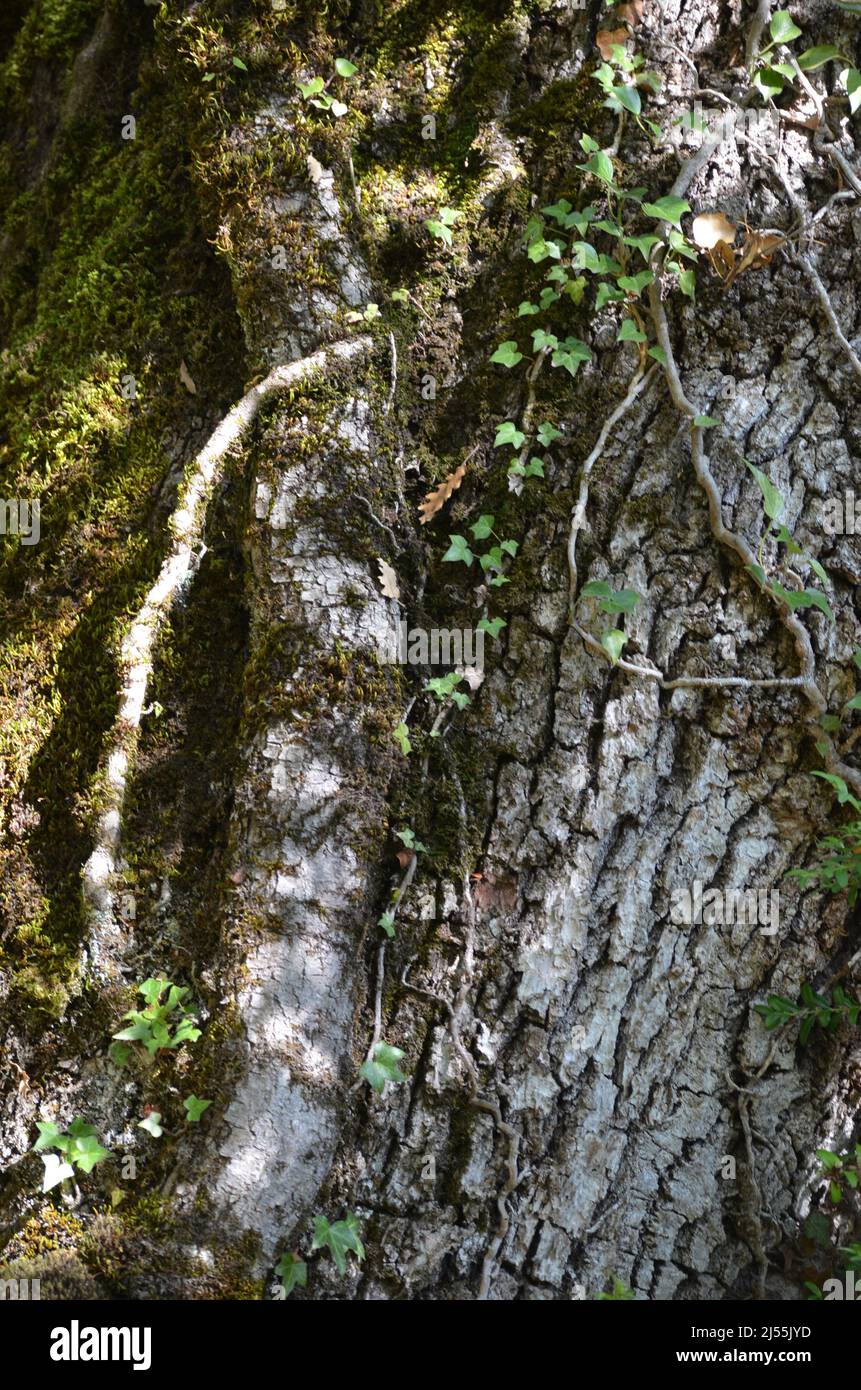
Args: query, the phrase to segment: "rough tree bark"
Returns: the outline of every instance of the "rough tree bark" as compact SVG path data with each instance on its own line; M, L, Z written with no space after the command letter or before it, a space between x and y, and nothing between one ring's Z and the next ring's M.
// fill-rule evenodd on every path
M341 1277L321 1258L296 1298L554 1300L597 1295L615 1275L645 1299L795 1298L829 1267L807 1221L821 1199L814 1149L854 1140L861 1068L857 1031L768 1034L754 1004L831 980L857 950L858 918L845 901L799 890L785 872L808 861L834 810L812 719L850 697L861 573L854 537L824 534L821 503L852 488L859 441L858 185L851 125L826 69L808 79L827 98L819 130L785 118L776 164L744 140L726 139L689 173L689 205L795 237L725 290L701 257L695 304L664 284L652 296L679 379L654 369L622 411L637 364L636 344L617 344L618 317L572 303L557 322L593 349L575 379L547 368L533 382L488 362L502 339L528 340L516 307L544 283L523 252L526 218L562 195L581 208L602 189L578 168L584 132L613 154L622 181L668 194L690 152L668 138L701 87L745 98L745 53L769 7L673 0L629 6L637 47L664 84L643 106L664 133L655 139L601 107L595 32L618 22L597 3L404 3L213 0L134 12L110 0L19 0L0 20L4 63L1 495L43 499L39 546L7 546L0 569L3 1093L1 1220L8 1269L42 1274L43 1296L271 1297L276 1256L309 1249L313 1216L357 1213L367 1254ZM473 571L441 562L447 538L490 511L520 547L493 604L507 621L468 708L437 717L421 672L381 661L391 626L474 627L486 601ZM745 458L779 486L796 539L825 566L836 624L813 608L800 613L801 636L753 581L721 525L757 549L762 507ZM118 1069L107 1050L139 982L159 973L191 988L203 1033L195 1045ZM41 1196L35 1120L88 1120L113 1152L69 1197ZM693 884L781 890L780 930L673 923L673 891ZM570 590L569 537L580 496L575 575L639 591L621 667L594 648L594 608ZM547 453L546 478L510 492L493 432L531 407L563 431ZM184 475L225 420L232 435L201 508L178 517ZM808 43L858 44L857 21L819 0L792 9ZM340 122L307 104L297 88L344 55L359 69L336 90L350 108ZM403 1048L408 1081L378 1095L355 1081L373 1040ZM424 844L389 941L375 924L404 875L394 832L408 825ZM465 480L439 517L420 527L418 502L468 456ZM443 205L461 211L450 249L424 229ZM397 571L401 602L380 593L378 558ZM184 1124L183 1096L212 1098L199 1125ZM724 429L691 430L679 394ZM241 429L227 411L263 381ZM164 1116L159 1142L137 1127L148 1107ZM800 87L785 113L805 120L816 107ZM799 682L806 641L815 667L813 694ZM334 344L315 370L276 374ZM404 757L392 731L406 717L414 748ZM703 468L716 483L723 518L710 513ZM170 593L156 583L181 552ZM672 688L631 668L660 668ZM354 326L369 302L383 317Z

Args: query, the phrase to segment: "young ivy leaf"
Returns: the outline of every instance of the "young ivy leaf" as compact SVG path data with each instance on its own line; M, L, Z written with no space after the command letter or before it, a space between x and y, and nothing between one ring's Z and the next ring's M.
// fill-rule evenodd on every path
M617 341L622 342L628 342L641 343L647 341L646 333L639 329L631 318L625 318L622 323L617 336Z
M523 356L518 349L516 341L508 340L501 344L491 356L490 362L510 368L516 365L522 360Z
M501 631L506 625L506 621L499 617L490 620L484 617L478 622L478 630L488 633L494 639L498 638Z
M283 1293L286 1298L296 1286L305 1287L307 1283L307 1263L294 1253L284 1253L275 1267L275 1274L282 1280Z
M443 562L457 562L461 561L470 567L475 557L463 535L449 534L450 546L442 558Z
M539 238L529 246L527 253L529 259L534 263L538 263L549 258L561 260L562 249L559 243Z
M307 99L314 96L323 90L325 85L323 77L316 76L309 83L296 82L303 97Z
M471 531L475 540L480 540L485 539L491 535L494 521L494 517L489 514L482 514L477 522L470 526Z
M391 940L395 937L395 920L394 913L387 912L382 914L377 924Z
M374 1091L381 1094L387 1081L397 1085L408 1079L398 1066L405 1054L401 1049L389 1045L381 1041L376 1044L371 1058L365 1061L360 1069L360 1076L367 1081Z
M51 1122L41 1122L36 1122L40 1132L39 1137L33 1146L34 1152L49 1148L57 1147L64 1151L68 1144L68 1139L61 1132L57 1126Z
M585 163L575 166L579 169L594 175L610 186L613 184L613 167L610 159L601 149L597 149L592 157Z
M680 227L680 219L683 214L691 211L690 206L686 200L670 195L658 199L653 203L643 203L643 210L647 215L660 220L668 221L676 227Z
M813 71L830 61L841 56L838 48L830 44L810 48L799 55L797 62L802 71Z
M654 277L651 271L645 270L632 277L628 276L618 276L618 284L621 290L638 297L643 289L652 283Z
M772 16L769 27L773 44L787 43L801 35L802 31L794 22L788 10L779 10Z
M200 1121L202 1115L205 1111L213 1102L209 1099L200 1098L192 1094L183 1101L183 1105L186 1111L186 1120L190 1123L195 1123Z
M346 58L340 57L335 59L335 68L338 75L342 77L349 78L353 76L358 70L356 66Z
M555 428L553 424L549 422L543 422L539 427L537 433L537 438L542 447L549 447L555 440L563 437L562 432Z
M519 449L525 440L525 434L517 429L513 422L507 421L498 426L494 442L494 448L510 444L514 449Z
M631 246L639 250L645 260L648 262L651 250L655 245L659 243L659 238L652 235L643 235L641 236L627 236L623 239L625 246Z
M627 640L625 633L618 629L609 629L602 634L600 640L602 646L608 654L613 665L618 663Z
M354 1213L348 1212L347 1217L343 1220L330 1225L326 1217L318 1216L315 1221L314 1235L311 1247L312 1251L327 1247L333 1256L338 1271L342 1276L347 1270L347 1254L352 1251L359 1261L364 1260L365 1252L359 1234L358 1220Z
M752 464L745 460L747 467L757 482L763 497L763 505L766 516L772 521L776 521L784 509L784 501L781 494L762 471Z
M163 1129L160 1123L161 1119L161 1113L152 1110L138 1125L138 1127L144 1129L154 1138L160 1138L163 1134Z
M705 414L695 416L693 421L694 425L700 428L711 428L720 426L720 420Z
M412 748L410 739L408 726L403 721L393 730L393 736L398 743L402 753L406 756L411 752Z

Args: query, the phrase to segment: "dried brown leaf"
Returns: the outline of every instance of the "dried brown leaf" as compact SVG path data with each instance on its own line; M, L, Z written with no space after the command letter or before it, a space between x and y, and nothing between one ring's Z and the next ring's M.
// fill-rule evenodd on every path
M638 24L642 18L644 11L646 0L630 0L630 2L619 7L617 11L619 18L621 19L632 28Z
M629 38L628 30L624 28L620 28L613 30L601 30L597 32L595 42L604 61L611 59L613 45L623 45Z
M397 600L401 598L396 572L384 559L378 558L377 563L380 571L379 578L380 589L383 596Z
M497 909L508 912L516 906L517 898L517 877L512 875L496 876L485 872L480 882L475 883L473 891L476 907L482 911Z
M780 234L755 231L747 231L740 257L730 273L726 281L727 288L732 284L737 276L747 269L758 269L770 262L774 252L786 239Z
M426 495L424 502L419 505L419 512L424 514L420 516L420 524L425 525L438 512L455 491L461 486L466 470L466 463L462 463L435 489Z

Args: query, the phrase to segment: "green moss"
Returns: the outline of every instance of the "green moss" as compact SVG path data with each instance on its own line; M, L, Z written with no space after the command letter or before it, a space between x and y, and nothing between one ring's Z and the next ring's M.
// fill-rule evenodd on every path
M38 156L13 138L2 148L0 175L10 196L0 238L7 250L0 268L0 333L6 345L0 359L0 496L40 497L42 540L30 549L7 538L0 553L0 586L8 602L0 655L0 758L11 772L0 791L0 832L21 803L40 807L39 823L28 832L26 854L5 855L1 905L9 927L2 954L22 1004L55 1017L74 985L81 923L79 869L90 848L92 819L99 805L103 737L116 718L118 678L114 653L125 624L157 571L167 540L162 505L150 530L154 501L172 467L164 444L193 430L193 414L215 416L241 391L241 354L226 274L208 250L188 169L188 112L165 64L167 50L151 55L148 17L122 33L122 68L140 45L136 92L118 93L110 111L97 99L76 112L75 101ZM56 76L102 5L45 2L33 6L0 77L0 110L14 129L35 63ZM115 67L117 34L109 22L91 60L97 67ZM38 921L20 915L29 880L41 899ZM131 110L139 115L137 140L120 139L120 119ZM183 359L196 379L199 395L192 401L178 378Z

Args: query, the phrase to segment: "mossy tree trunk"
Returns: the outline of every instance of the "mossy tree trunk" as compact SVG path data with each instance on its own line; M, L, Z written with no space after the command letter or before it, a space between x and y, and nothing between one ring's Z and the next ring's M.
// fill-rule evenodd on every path
M809 695L798 683L799 647L780 612L717 533L692 464L692 433L657 367L612 429L595 463L577 551L577 575L644 596L626 622L628 661L678 677L743 676L743 684L670 688L610 664L577 630L602 631L595 603L570 596L569 535L585 462L637 371L637 344L617 342L618 312L586 294L537 319L517 313L547 282L524 252L528 217L564 196L577 209L603 198L601 183L578 169L584 132L611 153L619 182L668 194L688 153L671 138L698 85L742 98L753 11L694 0L627 7L636 48L664 85L642 103L658 134L603 108L594 35L620 16L558 3L233 3L131 7L101 0L21 0L0 23L4 117L0 496L42 499L39 545L7 544L0 567L0 929L5 1049L0 1219L13 1269L42 1272L46 1296L245 1297L266 1293L280 1251L308 1252L314 1215L358 1214L367 1257L341 1277L319 1257L299 1298L594 1298L615 1275L646 1299L803 1298L803 1280L830 1273L813 1151L852 1140L861 1072L857 1030L767 1033L754 1004L830 980L857 950L858 914L785 878L810 859L832 813ZM856 150L829 68L809 78L828 99L816 132L808 93L787 94L778 163L729 138L698 169L685 197L752 229L815 230L723 285L700 256L694 301L662 283L672 349L687 399L723 425L705 436L726 524L756 548L763 514L746 458L780 487L797 541L825 567L835 620L804 610L818 689L832 714L850 697L861 570L854 537L825 534L822 503L851 489L859 443L856 191L822 135L853 171ZM181 477L225 413L274 367L367 332L371 349L267 399L218 472L191 574L160 626L141 729L116 731L120 644L168 554ZM439 715L422 670L382 660L392 626L473 629L488 606L505 621L468 707ZM139 982L158 974L190 987L203 1032L197 1043L117 1068L107 1050ZM35 1120L90 1121L112 1153L69 1198L40 1196ZM81 895L81 873L96 843L116 734L133 740L108 925ZM673 895L697 882L725 890L780 890L780 925L678 923ZM485 589L477 568L442 562L448 539L486 515L519 546L503 587ZM592 357L578 372L505 370L488 359L504 339L526 348L535 323L586 341ZM559 428L540 477L513 491L494 432L526 412ZM792 11L806 42L854 46L857 21L813 0ZM407 1081L377 1094L356 1078L378 1039L403 1050ZM333 75L336 56L358 67L326 90L349 108L339 120L302 97L298 83ZM439 515L420 526L418 503L467 458L464 480ZM425 228L445 206L459 211L450 246ZM392 940L375 924L407 874ZM414 866L395 834L408 826L426 847ZM401 600L381 593L378 560L395 569ZM182 1100L212 1099L199 1124L186 1124ZM157 1141L137 1125L153 1109L166 1130ZM405 756L393 731L406 718L413 747ZM798 250L819 265L820 297Z

